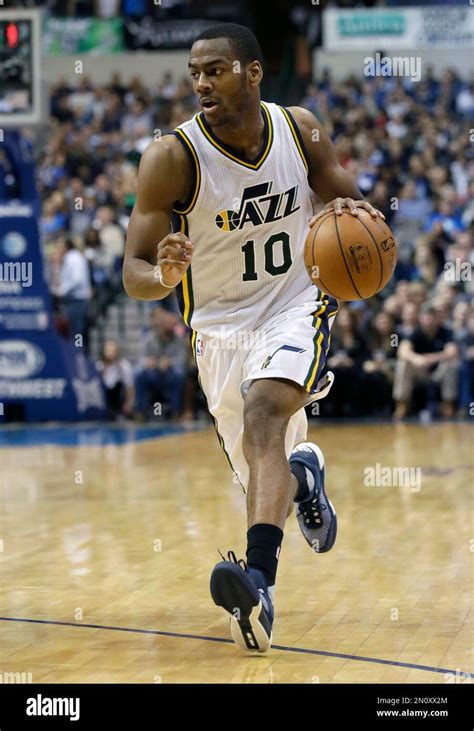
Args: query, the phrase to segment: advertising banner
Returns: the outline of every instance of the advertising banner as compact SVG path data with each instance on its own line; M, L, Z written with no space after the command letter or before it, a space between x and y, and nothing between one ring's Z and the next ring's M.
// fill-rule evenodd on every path
M323 47L328 50L381 49L385 50L392 49L466 48L472 50L474 43L474 6L466 3L458 6L426 6L395 8L357 9L327 9L323 15Z
M124 50L124 39L123 22L121 18L113 18L105 20L94 18L58 18L50 17L45 19L43 26L42 46L44 55L57 55L83 53L100 54L118 53Z
M127 47L132 50L183 49L189 49L197 35L209 25L209 21L200 19L170 20L161 21L151 17L144 17L139 19L129 18L125 20L125 34Z
M88 420L103 417L105 405L101 380L95 369L80 350L61 338L55 332L23 332L11 333L7 339L0 336L0 401L2 416L8 417L9 411L17 417L29 421Z
M51 328L51 301L47 285L43 274L44 269L39 245L35 246L33 241L39 241L38 224L32 205L19 203L0 204L0 336L19 330L28 331L45 331Z
M37 421L94 419L104 416L105 404L101 378L81 348L63 339L53 330L51 299L44 273L44 264L41 251L37 218L38 205L33 201L14 201L0 203L0 421L21 420ZM10 133L9 145L17 144L18 175L20 179L31 173L30 161L22 165L21 139L17 133Z

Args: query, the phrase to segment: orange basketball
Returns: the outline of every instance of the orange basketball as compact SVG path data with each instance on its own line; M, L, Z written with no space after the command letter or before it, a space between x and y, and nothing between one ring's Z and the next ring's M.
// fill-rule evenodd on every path
M338 299L347 301L365 299L371 297L384 288L391 278L396 264L397 256L397 247L393 233L389 227L380 217L374 218L364 209L359 208L357 217L346 211L339 216L333 211L329 211L317 221L310 230L306 239L304 254L305 264L309 275L314 284L325 293Z

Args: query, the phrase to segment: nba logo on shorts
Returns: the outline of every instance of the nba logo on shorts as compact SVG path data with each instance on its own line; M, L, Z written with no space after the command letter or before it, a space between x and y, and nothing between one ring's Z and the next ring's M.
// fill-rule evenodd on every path
M204 343L203 339L201 335L197 335L196 338L196 355L199 356L204 355Z

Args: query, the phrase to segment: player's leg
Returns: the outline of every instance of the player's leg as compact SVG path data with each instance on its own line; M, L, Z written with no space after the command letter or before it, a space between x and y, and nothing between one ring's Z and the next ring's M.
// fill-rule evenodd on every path
M294 499L298 504L298 522L307 541L317 551L329 550L335 539L336 515L324 492L324 460L318 446L301 440L303 435L301 425L307 420L303 408L308 401L309 395L302 386L292 381L275 377L271 379L257 379L251 385L245 398L244 417L243 450L250 471L247 486L248 504L247 563L236 562L235 555L229 552L234 562L226 561L218 563L211 576L211 593L215 602L231 616L231 633L235 642L245 649L263 652L271 646L273 617L273 599L278 560L288 508ZM328 511L321 521L324 510Z
M291 474L286 452L285 437L290 417L307 403L308 395L301 386L293 382L280 379L259 379L252 383L245 397L244 410L243 452L250 470L247 491L248 530L247 535L247 563L242 566L228 561L218 563L211 576L211 593L215 602L231 616L231 633L235 642L245 649L265 652L271 646L273 617L273 596L278 560L288 509L298 488L296 478Z
M294 500L298 505L298 522L307 541L315 552L326 552L331 548L336 538L337 523L334 508L327 498L324 488L325 467L323 454L318 445L305 441L295 440L289 461L285 442L290 418L308 404L308 393L300 384L285 379L274 378L254 380L245 398L243 451L249 465L250 473L247 495L248 533L247 561L249 566L258 568L262 571L269 586L274 586L278 558L285 521Z
M220 441L232 470L245 491L248 481L249 468L244 456L242 446L244 401L241 389L243 363L249 353L230 349L213 347L212 340L199 335L194 340L194 349L200 382ZM271 599L263 587L257 587L244 560L238 561L233 551L228 551L229 561L218 562L212 573L210 584L211 594L215 603L223 609L230 621L232 637L243 648L262 652L267 650L271 643L273 614Z
M297 519L305 540L316 553L330 551L336 539L337 523L335 511L325 492L325 466L323 453L317 445L307 441L307 421L304 406L327 395L335 378L330 371L323 375L330 339L330 331L337 306L325 301L318 310L296 308L269 324L268 331L260 346L255 348L245 363L243 390L247 387L244 412L244 427L245 455L250 466L249 491L249 525L263 522L260 511L261 497L254 497L255 489L267 490L261 479L265 463L258 445L248 444L250 416L255 399L257 413L263 411L265 424L275 423L278 427L286 420L283 433L286 437L285 449L281 454L290 462L284 473L279 463L280 474L291 472L293 500L297 505ZM281 504L276 502L269 517L277 526L282 527ZM259 398L259 381L268 382L270 391ZM288 403L275 384L280 384L288 395ZM270 415L265 419L266 408L275 411L275 420ZM271 451L267 462L272 464L275 460ZM264 436L263 450L267 447ZM252 458L257 467L252 467Z
M308 402L308 394L298 383L272 378L254 380L247 393L244 404L244 419L243 450L250 469L250 475L247 493L247 505L248 527L263 523L271 524L283 530L289 507L297 490L297 480L291 473L285 450L285 436L289 421L292 415Z
M241 389L244 396L242 451L248 468L246 481L248 497L247 565L242 571L241 562L237 565L225 561L216 565L211 578L211 592L215 602L231 616L231 630L234 640L243 648L264 651L270 647L273 618L273 591L284 525L292 500L298 502L298 521L306 540L317 551L329 550L335 539L337 517L324 492L324 459L317 445L306 442L306 418L303 407L313 400L327 394L332 384L333 374L320 377L328 347L329 329L327 320L317 316L314 312L301 313L301 308L270 324L268 336L244 361Z

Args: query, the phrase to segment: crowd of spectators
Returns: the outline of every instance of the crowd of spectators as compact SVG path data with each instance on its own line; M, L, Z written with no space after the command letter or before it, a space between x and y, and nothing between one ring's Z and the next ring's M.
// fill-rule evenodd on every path
M352 76L337 82L326 69L308 88L300 104L313 112L325 126L334 141L340 162L354 177L363 195L384 213L399 242L399 261L392 282L379 296L367 301L343 304L334 327L328 365L336 374L336 384L321 406L321 413L329 416L392 415L401 418L418 411L432 415L470 414L474 400L474 321L472 269L474 234L474 147L471 140L474 114L474 79L463 80L450 68L438 77L429 67L418 84L402 78ZM126 83L115 73L106 86L96 86L85 76L73 87L64 79L51 88L51 123L38 147L38 180L42 201L41 234L50 267L51 288L55 296L58 328L87 336L88 325L105 317L109 304L122 295L121 268L127 225L135 200L137 166L142 153L158 130L164 135L199 110L188 78L177 79L167 72L153 88L147 88L138 77ZM145 327L142 360L126 366L116 343L107 343L100 364L110 397L110 413L147 418L157 400L166 402L169 415L192 415L195 392L189 382L196 380L185 327L177 316L176 300L173 295L161 303Z
M474 116L474 78L463 82L453 70L446 70L439 79L429 67L418 84L398 79L352 77L335 84L327 72L308 89L302 105L314 112L325 125L335 142L341 164L351 172L364 196L382 211L396 235L399 259L393 280L380 296L372 300L345 305L339 314L328 364L335 372L338 385L334 387L329 412L347 415L375 413L403 418L413 409L430 418L437 415L452 417L458 411L464 415L472 415L474 406L472 328L474 288L472 273L474 249L474 152L470 130Z

